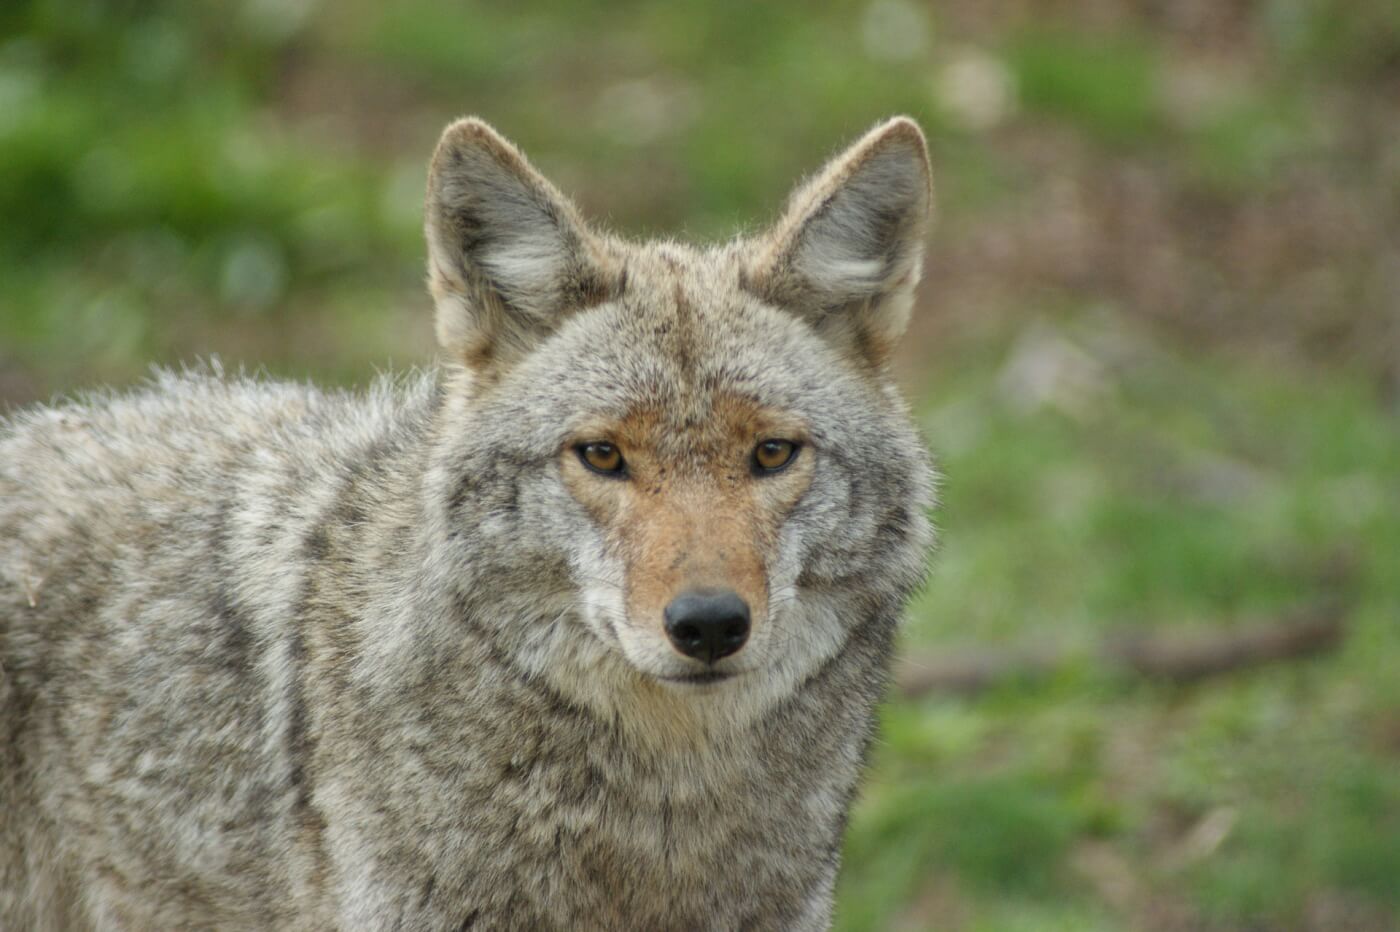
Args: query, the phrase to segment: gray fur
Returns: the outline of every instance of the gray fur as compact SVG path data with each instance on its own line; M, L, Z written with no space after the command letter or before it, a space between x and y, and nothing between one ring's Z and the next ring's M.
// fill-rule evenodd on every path
M879 349L908 312L927 206L927 165L917 128L904 119L877 128L814 180L770 236L701 250L669 242L633 245L593 232L513 148L476 120L450 127L436 157L428 209L431 273L447 366L350 394L199 372L164 375L137 392L24 411L0 425L0 927L7 929L807 929L827 926L843 827L870 740L900 608L924 567L932 473ZM743 397L800 417L809 430L810 482L765 546L767 621L734 660L735 679L708 686L658 686L658 664L677 664L652 620L627 617L615 543L560 477L570 438L597 418L624 417L641 404L662 412L660 457L680 471L697 468L694 439L720 397ZM803 242L865 262L858 286L822 271ZM836 288L843 295L814 318L810 295ZM821 203L845 212L817 229Z

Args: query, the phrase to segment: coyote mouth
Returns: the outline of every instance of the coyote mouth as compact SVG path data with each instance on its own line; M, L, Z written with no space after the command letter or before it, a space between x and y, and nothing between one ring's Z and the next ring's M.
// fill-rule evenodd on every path
M715 684L733 678L736 674L727 672L715 671L707 671L700 673L657 677L663 681L669 683L698 686Z

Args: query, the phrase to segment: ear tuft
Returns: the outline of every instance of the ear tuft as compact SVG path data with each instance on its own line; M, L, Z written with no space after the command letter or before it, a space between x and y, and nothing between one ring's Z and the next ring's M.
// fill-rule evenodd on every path
M467 117L450 125L443 134L431 161L425 213L429 282L437 307L437 333L443 348L472 368L503 364L526 353L570 312L605 299L616 276L599 240L587 228L570 202L531 166L522 153L482 120Z
M841 348L876 364L882 362L906 328L921 267L925 233L932 202L931 176L925 139L915 121L899 116L874 128L793 193L784 217L766 237L744 276L750 288L764 299L800 315Z

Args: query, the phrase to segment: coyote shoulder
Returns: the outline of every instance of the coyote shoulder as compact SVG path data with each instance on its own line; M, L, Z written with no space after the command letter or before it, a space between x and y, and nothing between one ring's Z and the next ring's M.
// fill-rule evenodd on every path
M876 127L799 188L771 231L713 247L627 242L594 230L510 143L476 118L451 124L432 158L426 208L428 267L443 365L354 394L199 372L163 375L136 392L21 411L0 423L0 927L8 929L815 929L829 925L843 829L866 752L903 602L921 577L930 536L931 466L885 364L906 326L919 273L931 192L925 142L915 123L900 117Z

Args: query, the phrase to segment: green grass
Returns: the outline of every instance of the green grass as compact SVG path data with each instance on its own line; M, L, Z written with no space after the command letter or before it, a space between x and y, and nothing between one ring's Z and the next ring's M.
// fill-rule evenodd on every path
M1090 35L1062 29L1035 29L1018 38L1012 45L1010 58L1023 102L1029 108L1070 122L1080 129L1112 142L1132 142L1154 131L1158 121L1159 71L1154 46L1140 37Z
M916 415L942 465L941 548L903 636L912 653L1013 644L1059 643L1079 659L1048 679L1007 684L979 697L892 701L848 841L836 916L839 929L1061 930L1305 928L1322 904L1341 902L1377 930L1400 923L1400 469L1400 431L1382 372L1320 353L1256 353L1141 321L1106 267L1100 280L1057 279L1044 236L1103 180L1149 181L1180 205L1141 247L1217 250L1213 236L1295 189L1330 202L1320 218L1343 232L1392 195L1396 149L1364 131L1339 142L1395 77L1400 20L1386 1L1272 0L1237 22L1227 81L1183 117L1168 91L1200 63L1172 20L1119 9L1109 23L997 13L978 5L678 3L401 4L25 0L0 7L0 389L19 399L142 376L148 364L211 354L295 377L362 382L377 366L413 364L432 351L417 217L425 157L445 120L471 110L498 122L553 177L621 232L719 237L772 216L793 179L881 116L908 111L931 132L943 220L925 291L931 305L907 347ZM1098 667L1092 645L1138 626L1202 628L1271 617L1330 593L1349 600L1351 631L1336 654L1185 687L1139 682ZM1015 98L999 124L975 130L952 123L937 95L943 68L972 49L1007 76ZM1384 269L1337 261L1300 284L1340 283L1342 294L1388 294ZM1253 241L1282 269L1307 258L1273 223L1256 221ZM946 278L976 309L944 321ZM1090 213L1091 241L1106 244L1125 228ZM1048 384L1026 376L1028 364L1049 354L1060 366ZM1235 281L1185 283L1204 304ZM1337 316L1375 314L1375 302L1338 309Z
M965 370L951 362L932 383L923 416L933 446L945 435L943 551L909 624L907 647L925 652L1007 640L1091 643L1104 627L1224 624L1275 614L1327 592L1317 572L1338 552L1354 553L1352 638L1337 655L1190 688L1124 682L1089 664L1042 685L1011 686L978 701L930 699L889 709L875 778L853 822L843 891L842 928L889 928L930 883L953 882L976 916L1008 896L1024 901L1024 928L1059 928L1061 909L1093 906L1093 884L1069 866L1086 846L1109 845L1140 888L1190 904L1199 916L1237 927L1290 927L1311 897L1334 890L1381 910L1400 908L1400 769L1375 736L1398 725L1393 657L1400 656L1399 602L1391 563L1400 531L1400 427L1364 390L1343 377L1303 383L1282 373L1150 353L1113 372L1094 403L1071 414L1046 408L1025 411L998 389L997 373L978 359ZM1228 828L1217 846L1188 858L1190 833L1212 814ZM989 928L1014 927L1004 916Z

